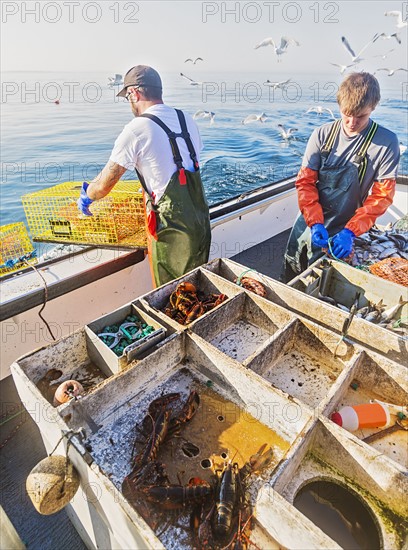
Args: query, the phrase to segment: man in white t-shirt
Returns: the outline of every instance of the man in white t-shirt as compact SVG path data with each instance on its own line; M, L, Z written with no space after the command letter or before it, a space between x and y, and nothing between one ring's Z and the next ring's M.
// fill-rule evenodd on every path
M164 104L162 98L162 83L159 74L151 67L139 65L129 70L125 76L124 87L117 95L128 100L135 118L127 124L116 140L109 160L101 172L90 184L84 181L78 206L84 215L92 215L89 207L93 201L106 197L127 169L135 169L145 192L149 255L154 282L158 286L180 276L208 260L211 235L210 230L209 211L199 172L199 156L202 144L197 125L189 115Z

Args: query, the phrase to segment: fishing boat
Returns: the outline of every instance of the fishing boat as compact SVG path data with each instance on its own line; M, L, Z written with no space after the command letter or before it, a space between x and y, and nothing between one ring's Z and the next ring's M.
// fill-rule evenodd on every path
M225 456L241 466L267 442L273 449L272 463L255 480L250 494L256 498L255 525L248 539L261 548L328 548L345 547L322 530L317 517L311 518L305 510L312 495L318 495L318 501L337 510L359 547L402 548L407 544L406 515L406 434L400 430L370 444L361 441L379 431L372 427L353 434L337 426L329 416L344 404L358 405L374 398L387 402L407 404L406 380L407 340L358 318L351 322L346 335L342 334L348 314L278 281L286 240L297 211L294 176L215 205L211 209L212 239L210 262L180 279L200 284L228 299L184 328L159 311L180 281L152 289L148 261L143 250L90 247L36 266L41 274L28 268L2 279L0 309L3 339L1 380L6 422L3 454L8 454L6 484L2 506L20 536L30 547L41 546L38 525L47 532L49 548L66 537L67 547L110 548L191 548L191 536L173 525L160 534L121 489L122 480L129 474L132 440L129 433L151 400L170 391L188 397L188 389L194 387L205 404L214 406L216 420L232 410L246 439L244 416L249 414L259 435L239 458L233 458L234 434L223 441ZM57 446L58 454L66 454L79 473L81 486L68 506L53 516L39 516L24 493L24 518L17 509L16 488L23 495L25 479L33 466ZM124 368L90 336L92 331L129 312L131 307L163 329L165 338L132 366ZM55 407L38 388L38 382L50 368L60 368L65 374L86 368L90 361L101 369L95 387L83 397ZM213 474L202 465L212 452L203 445L214 444L213 454L222 453L210 431L195 440L200 452L187 467L208 478ZM383 225L393 223L406 214L407 177L398 179L395 202L378 222ZM257 296L236 283L247 273L264 285L266 296ZM38 313L44 305L43 314L56 339L55 344ZM33 419L20 424L25 408ZM335 507L333 491L343 503L353 503ZM23 448L28 439L34 443L30 454ZM350 518L350 509L363 521L362 525ZM129 424L129 410L136 416ZM250 337L248 326L257 329Z

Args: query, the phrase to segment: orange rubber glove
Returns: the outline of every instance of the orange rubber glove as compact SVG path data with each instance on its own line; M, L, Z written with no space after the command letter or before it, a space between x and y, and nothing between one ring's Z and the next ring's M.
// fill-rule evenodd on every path
M383 214L392 203L395 192L395 187L396 181L393 179L387 179L380 181L375 181L372 188L371 193L366 199L361 207L357 209L354 215L348 222L345 227L353 232L357 236L358 236L368 231L374 224L377 218Z
M296 180L295 184L297 191L299 208L309 228L315 224L324 224L323 210L319 202L319 197L316 183L318 180L318 171L316 171L306 167L301 167Z

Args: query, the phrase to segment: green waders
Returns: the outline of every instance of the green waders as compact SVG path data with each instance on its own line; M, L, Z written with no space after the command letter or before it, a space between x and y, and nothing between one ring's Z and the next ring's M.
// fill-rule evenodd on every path
M319 202L323 208L324 224L330 237L335 236L344 227L364 201L370 189L363 190L361 185L366 171L367 163L366 153L377 129L378 125L372 121L361 147L352 161L343 166L327 166L326 162L335 140L340 130L341 120L337 120L333 125L326 142L321 152L322 160L322 166L319 171L319 178L316 184L319 195ZM311 232L302 214L298 215L290 234L284 258L283 272L281 278L285 282L287 282L302 272L312 263L325 254L321 248L314 247L311 242Z
M139 115L153 121L165 131L169 139L174 159L177 169L172 176L166 188L165 192L156 204L148 192L143 177L138 174L141 183L147 195L146 208L148 230L151 236L149 250L151 254L151 264L156 287L181 276L190 270L208 261L211 237L209 210L202 183L195 151L186 124L184 115L181 110L176 110L182 132L178 134L173 132L156 116L146 113ZM176 140L177 136L183 138L186 143L195 168L194 173L183 168L181 155Z

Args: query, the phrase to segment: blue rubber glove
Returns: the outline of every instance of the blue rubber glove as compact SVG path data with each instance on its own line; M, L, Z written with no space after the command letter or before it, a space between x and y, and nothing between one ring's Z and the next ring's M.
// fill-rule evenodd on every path
M87 182L83 182L82 188L81 190L80 197L77 202L78 207L81 212L85 215L87 216L91 216L94 215L90 212L89 207L93 202L93 200L89 198L86 192L87 189L89 185Z
M355 238L355 234L351 230L344 228L332 238L331 246L333 254L338 258L342 258L347 257L352 253L353 247L353 243Z
M326 248L328 247L328 240L329 236L327 231L323 224L318 223L311 226L311 235L312 243L315 247Z

